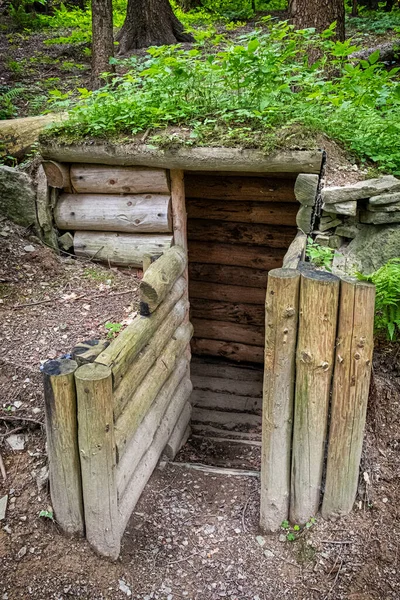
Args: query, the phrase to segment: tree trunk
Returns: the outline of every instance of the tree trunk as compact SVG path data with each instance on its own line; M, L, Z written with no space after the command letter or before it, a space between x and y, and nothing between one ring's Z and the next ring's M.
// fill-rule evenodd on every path
M181 9L186 12L202 6L202 0L178 0L178 3Z
M128 5L126 18L124 24L117 37L119 44L119 54L125 54L130 50L139 48L172 44L179 42L189 42L193 41L193 37L189 34L184 33L184 27L175 16L169 3L169 0L128 0Z
M345 36L345 12L343 0L289 0L289 12L296 28L301 29L314 27L319 32L325 31L335 20L337 22L336 33L336 38L344 42Z
M113 29L113 23L112 0L98 0L92 3L92 86L96 88L100 87L101 83L100 75L105 72L111 72L115 68L108 63L114 52Z

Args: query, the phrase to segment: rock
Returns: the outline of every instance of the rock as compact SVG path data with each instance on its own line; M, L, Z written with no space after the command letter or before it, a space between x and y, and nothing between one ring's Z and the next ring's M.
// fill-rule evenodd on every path
M266 542L264 537L263 537L259 535L255 537L257 542L261 547L265 545Z
M271 550L267 549L263 551L263 553L266 558L274 558L275 555L274 554Z
M2 520L5 518L8 500L8 495L6 495L1 498L0 499L0 520Z
M335 203L329 205L329 209L336 214L339 214L349 216L356 216L357 212L357 201L345 201L347 202ZM326 208L326 205L324 203L323 208Z
M25 436L22 434L13 434L6 438L6 442L8 443L12 450L23 450L25 445Z
M58 243L61 248L66 251L70 250L73 246L73 237L68 231L58 238Z
M27 547L25 546L23 546L19 551L17 554L16 558L19 559L23 558L26 555L27 551Z
M125 594L129 597L132 595L131 589L129 587L125 582L124 580L119 580L119 590Z
M326 204L332 204L370 198L374 196L400 191L400 181L391 175L387 175L382 177L363 181L342 187L338 186L324 188L321 193L323 202Z
M362 211L360 214L360 219L361 223L379 225L379 224L396 223L400 223L400 211L387 213L385 212L378 212Z
M319 176L315 174L299 174L296 180L294 190L295 196L298 202L305 206L314 206L316 199L318 188L319 180Z
M24 251L30 253L35 251L36 250L34 246L30 245L28 245L24 247Z
M36 481L38 492L40 492L47 482L49 477L49 471L47 466L45 466L40 469L38 474L36 478Z
M36 204L36 197L34 187L31 178L26 174L13 168L5 166L0 166L0 215L4 215L12 221L25 227L32 225L37 227Z
M336 219L328 222L320 222L319 226L319 230L322 232L324 232L328 230L336 227L342 224L342 220L340 219Z
M333 235L329 237L329 241L328 246L333 249L337 250L338 249L342 246L344 241L342 237L338 235Z
M367 210L373 212L393 212L400 211L400 203L397 203L385 205L374 205L370 203L367 206Z
M345 223L336 228L336 234L343 237L353 239L364 229L367 226L360 223Z
M369 203L372 205L383 205L395 203L400 203L400 192L395 192L397 193L387 194L383 194L370 198Z
M280 542L286 542L286 535L284 534L280 534L278 539L279 539Z
M311 225L313 212L313 207L309 206L301 206L297 214L296 219L296 223L298 227L302 232L306 234L310 233L311 229Z
M325 247L329 245L329 241L330 237L328 235L318 234L317 234L315 238L315 242L321 246L323 246Z
M379 226L369 226L360 231L356 238L350 242L340 261L342 269L344 264L347 273L352 274L357 269L365 274L369 274L383 266L389 260L399 256L400 242L400 225L383 225ZM353 271L349 270L353 267Z

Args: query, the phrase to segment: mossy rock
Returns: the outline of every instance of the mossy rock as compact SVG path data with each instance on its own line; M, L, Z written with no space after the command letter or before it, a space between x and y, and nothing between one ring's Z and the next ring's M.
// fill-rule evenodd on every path
M365 274L369 274L383 266L387 261L393 258L400 257L400 224L398 225L389 225L369 226L362 229L358 234L356 238L351 241L347 248L346 255L347 260L356 264L361 272Z
M32 225L37 227L36 198L35 189L29 176L13 168L5 166L0 166L0 214L6 217L17 224L27 227Z

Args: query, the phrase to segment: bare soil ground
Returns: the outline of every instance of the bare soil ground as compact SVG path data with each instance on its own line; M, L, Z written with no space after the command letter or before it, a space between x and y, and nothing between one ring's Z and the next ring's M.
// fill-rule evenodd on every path
M37 600L79 598L92 600L134 598L142 600L204 599L275 600L283 598L309 600L375 600L400 598L399 552L400 526L400 347L383 345L377 347L358 500L352 515L332 524L319 518L313 526L297 535L294 542L287 541L285 531L261 537L258 529L259 487L258 477L224 477L192 471L181 464L161 463L148 484L124 534L120 559L114 563L97 556L84 540L67 538L59 531L57 524L38 515L51 505L44 474L47 461L43 429L43 400L39 362L68 352L77 341L105 335L105 321L121 322L135 313L138 278L128 273L67 258L59 258L18 227L4 222L0 224L0 395L0 449L8 476L4 482L0 476L0 497L9 494L6 518L0 522L0 598L4 600L33 598ZM215 448L191 439L176 460L210 462ZM242 448L236 453L227 450L226 458L235 466L258 468L257 451ZM5 440L12 430L20 427L26 443L23 450L13 452Z

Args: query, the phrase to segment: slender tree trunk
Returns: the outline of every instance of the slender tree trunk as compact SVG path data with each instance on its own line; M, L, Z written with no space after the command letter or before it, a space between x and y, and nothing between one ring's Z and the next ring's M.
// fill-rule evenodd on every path
M130 50L139 48L172 44L179 42L189 42L193 41L193 37L189 34L184 33L184 28L182 24L175 16L170 5L169 0L128 0L127 14L124 24L117 37L119 44L119 54L125 54Z
M296 28L301 29L314 27L319 33L328 28L335 20L337 24L336 31L336 38L344 42L345 36L345 17L344 0L289 0L289 12Z
M94 88L100 87L101 83L100 75L105 72L114 72L114 67L109 64L109 60L114 54L113 27L113 23L112 0L96 0L92 2L92 84Z

